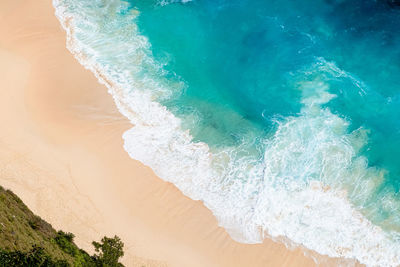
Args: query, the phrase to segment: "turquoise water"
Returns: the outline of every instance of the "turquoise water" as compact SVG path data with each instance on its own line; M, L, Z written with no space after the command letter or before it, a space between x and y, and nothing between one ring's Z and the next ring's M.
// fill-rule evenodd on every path
M124 134L125 148L130 155L148 165L163 179L172 182L189 197L202 200L232 237L240 242L257 243L267 236L275 238L285 236L294 243L330 256L356 259L368 265L395 266L400 264L400 29L400 10L386 1L332 0L292 1L195 0L191 1L125 0L54 0L57 13L70 39L68 47L81 63L94 72L108 87L119 109L135 126Z
M263 136L275 130L275 120L299 114L301 109L301 92L292 84L302 80L320 79L329 86L329 92L338 96L325 105L335 114L350 122L349 132L360 127L368 130L368 142L360 152L367 157L370 166L385 170L385 178L369 201L376 202L389 192L397 195L400 187L400 10L393 8L384 1L326 1L316 0L305 3L301 1L264 1L215 0L211 1L194 1L183 4L179 2L163 5L158 1L130 1L131 5L141 11L138 24L142 34L148 37L151 44L154 57L165 64L171 79L181 79L187 86L184 93L164 103L179 117L194 109L201 114L201 126L191 132L196 139L215 146L227 143L239 143L246 132L256 130ZM309 67L321 58L334 63L344 74L334 75ZM380 209L376 220L382 220L391 215L389 210ZM214 127L220 138L216 139L209 131L203 131L202 127ZM239 118L233 121L230 112L238 113ZM215 112L215 105L224 110ZM202 101L213 105L201 105Z

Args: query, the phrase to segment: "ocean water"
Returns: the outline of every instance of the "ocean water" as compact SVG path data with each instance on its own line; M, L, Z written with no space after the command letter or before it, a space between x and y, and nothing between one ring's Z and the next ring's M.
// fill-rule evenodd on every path
M354 259L369 266L400 266L400 26L400 9L384 0L310 0L306 1L244 0L53 0L57 16L67 32L67 47L84 66L89 69L107 86L119 109L132 123L132 128L123 134L124 147L131 157L151 167L160 178L173 183L187 196L205 203L234 240L246 243L257 243L268 237L284 241L289 245L299 245L324 255Z

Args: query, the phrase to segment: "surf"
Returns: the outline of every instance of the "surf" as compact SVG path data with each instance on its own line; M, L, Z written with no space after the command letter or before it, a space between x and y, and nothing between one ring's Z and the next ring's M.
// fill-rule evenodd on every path
M279 87L271 88L271 97L248 99L239 91L219 89L222 83L207 82L207 77L200 75L212 71L207 64L202 66L198 76L189 76L195 69L187 69L171 60L178 52L168 55L159 46L159 40L152 43L140 27L147 24L140 21L142 10L125 1L94 1L53 0L56 14L67 33L67 47L83 65L94 73L100 82L106 85L120 112L130 120L133 127L123 134L124 147L131 157L151 167L159 177L174 184L186 195L195 200L201 200L213 213L220 223L236 241L247 243L258 243L268 236L280 241L284 236L287 245L300 245L324 255L354 259L367 265L396 266L400 264L400 255L398 199L394 190L382 191L387 174L383 168L371 167L364 149L369 143L369 129L354 123L338 112L336 100L343 98L334 81L343 81L356 93L367 94L369 89L357 76L338 67L334 61L318 56L308 57L283 76L272 81L265 81L264 85L285 84L285 88L290 88L290 94L280 96ZM286 39L285 25L275 18L267 17L272 23L271 29L289 45L293 39ZM313 43L312 37L300 33L304 38L298 47ZM175 2L168 5L156 3L157 8L174 8ZM284 106L277 105L270 99L288 101ZM296 46L281 53L286 56L297 50ZM238 81L247 81L246 76L237 73ZM232 67L220 75L231 76ZM192 3L181 3L179 12ZM258 66L250 66L254 74L259 71ZM382 210L391 215L382 217ZM260 104L259 99L271 101ZM247 42L254 39L247 34ZM203 86L211 86L202 91ZM246 65L245 60L238 63ZM194 22L193 27L200 26Z

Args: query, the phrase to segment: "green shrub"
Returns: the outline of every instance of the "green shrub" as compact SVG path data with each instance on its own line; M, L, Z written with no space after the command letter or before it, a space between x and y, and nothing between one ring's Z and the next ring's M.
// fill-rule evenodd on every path
M58 231L56 237L54 238L58 246L65 252L72 256L74 256L77 254L78 250L78 249L74 243L73 242L74 235L71 233L66 233L62 231Z
M93 256L95 260L97 266L108 267L118 267L123 266L119 261L120 257L124 256L123 247L124 245L120 238L116 236L113 238L103 237L100 243L94 241L93 243L95 250L98 254Z
M55 260L57 261L52 260L50 256L45 252L43 248L38 246L34 245L30 251L25 253L20 251L16 251L8 252L0 249L0 266L2 267L11 266L16 267L35 266L42 267L40 266L47 267L68 267L69 265L67 261L63 260Z

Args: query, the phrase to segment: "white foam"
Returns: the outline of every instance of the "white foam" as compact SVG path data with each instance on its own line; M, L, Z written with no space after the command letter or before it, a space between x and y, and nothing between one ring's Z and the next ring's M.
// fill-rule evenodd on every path
M160 0L159 3L159 5L164 6L175 3L178 3L185 4L193 1L191 0Z
M136 26L133 22L138 14L135 10L128 11L126 3L119 0L53 0L57 16L67 33L67 47L83 65L94 73L101 83L105 84L122 114L129 118L134 127L124 133L124 147L131 157L151 167L159 177L174 184L185 194L193 199L202 200L207 207L212 210L221 225L238 241L248 243L261 242L267 235L275 238L285 236L295 243L329 256L351 258L371 266L398 266L400 262L400 242L366 219L347 199L358 197L359 204L379 184L382 174L377 170L368 168L366 159L357 155L357 151L365 142L365 132L361 129L347 134L348 122L320 106L335 97L327 92L327 85L317 79L307 82L300 82L295 85L302 91L304 108L299 116L287 118L279 123L275 135L265 141L263 160L248 153L241 147L227 147L211 151L207 144L193 141L189 132L181 130L182 121L156 101L171 98L185 86L178 82L172 83L162 78L162 70L152 58L149 43L145 37L140 35ZM319 67L328 68L330 63L318 61ZM123 16L117 15L120 11L131 12ZM348 188L347 192L340 188Z

